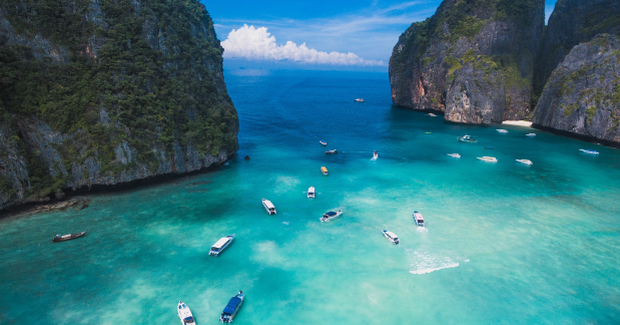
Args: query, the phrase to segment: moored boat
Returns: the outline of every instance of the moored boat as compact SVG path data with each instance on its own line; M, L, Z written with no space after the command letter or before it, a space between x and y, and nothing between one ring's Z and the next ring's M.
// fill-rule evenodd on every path
M378 157L378 151L374 150L376 151L373 151L373 157L372 159L376 160Z
M525 135L528 137L535 137L536 135L536 133L529 133Z
M527 165L533 165L533 162L531 160L525 159L516 159L517 162Z
M186 304L181 301L179 301L178 306L178 315L183 325L194 324L196 324L190 309L186 305Z
M417 211L414 211L413 216L414 221L418 227L425 227L425 222L423 217L422 214Z
M326 167L322 166L324 167L320 167L322 168L320 169L323 174L323 175L327 176L328 175L328 171Z
M400 244L400 242L398 236L391 232L386 230L383 230L382 232L386 239L387 239L391 242L396 245Z
M309 187L309 188L307 192L307 198L315 198L316 194L315 188L316 187L313 186Z
M362 98L358 98L354 100L356 101L354 102L357 102L362 103L366 101Z
M472 137L471 136L466 134L467 135L461 136L463 137L458 137L458 141L460 142L469 143L477 143L477 139Z
M329 222L339 217L342 213L341 209L337 211L330 211L326 213L320 218L321 222Z
M229 236L221 238L212 246L210 251L209 254L211 256L219 256L232 242L234 238L234 235L229 235Z
M594 150L588 149L579 149L579 151L586 154L595 155L599 155L599 152Z
M230 299L228 303L224 309L219 319L220 322L225 323L232 323L236 315L241 307L244 300L244 293L240 290L234 297Z
M427 115L431 117L436 117L437 115L433 113L428 113Z
M457 153L449 153L446 155L454 158L461 158L461 155Z
M327 142L324 140L320 140L319 143L324 146L327 146Z
M482 161L494 163L498 162L496 161L498 160L494 157L488 156L484 156L482 157L478 157L476 158Z
M508 133L508 130L504 129L497 129L495 130L499 133L506 134Z
M54 237L52 241L54 242L58 242L70 240L84 236L87 233L88 229L87 229L83 232L73 234L69 234L63 235L58 234Z
M276 214L277 214L276 208L275 207L271 201L264 198L262 199L262 203L269 215Z
M337 149L333 149L331 150L325 151L325 154L335 154L339 153L337 151Z

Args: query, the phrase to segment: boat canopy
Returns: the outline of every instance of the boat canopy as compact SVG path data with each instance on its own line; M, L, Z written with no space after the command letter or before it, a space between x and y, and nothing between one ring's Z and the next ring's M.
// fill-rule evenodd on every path
M220 239L212 246L212 248L221 249L230 239L229 237L225 237Z
M386 231L386 234L390 237L394 239L396 239L399 237L393 233L389 231Z
M193 317L191 316L184 318L184 321L189 323L193 322Z
M241 299L237 297L233 297L224 309L223 313L232 315L235 311L236 307L237 308L241 301Z
M327 172L327 168L325 167L321 167L321 171Z
M265 206L269 209L275 209L275 207L272 203L271 201L265 199L263 202L264 202Z
M338 213L331 211L324 214L327 216L334 216Z

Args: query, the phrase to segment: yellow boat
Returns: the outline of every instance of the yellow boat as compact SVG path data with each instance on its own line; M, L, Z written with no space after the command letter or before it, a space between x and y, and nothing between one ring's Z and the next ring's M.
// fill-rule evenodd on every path
M321 167L321 171L323 174L327 176L328 175L328 171L326 167L322 166L324 167Z

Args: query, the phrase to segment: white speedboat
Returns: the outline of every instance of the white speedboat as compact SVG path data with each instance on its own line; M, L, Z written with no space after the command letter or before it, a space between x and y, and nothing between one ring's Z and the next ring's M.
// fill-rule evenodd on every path
M378 151L374 150L376 151L373 151L373 158L371 159L375 160L378 159Z
M528 137L536 137L536 133L529 133L525 135Z
M461 155L457 153L448 153L450 154L446 154L449 156L455 158L461 158Z
M339 217L342 213L341 209L337 211L330 211L324 214L323 217L320 218L321 222L329 222Z
M275 207L271 201L264 198L262 199L262 203L269 215L276 214L277 214L276 208Z
M354 102L357 102L362 103L366 101L362 98L358 98L354 100L356 101Z
M242 291L239 291L234 297L230 299L228 303L224 309L219 319L220 322L225 323L232 323L236 315L241 307L244 300L244 295Z
M427 115L431 117L436 117L437 115L433 113L428 113Z
M391 242L396 245L400 244L400 242L398 236L391 232L386 230L383 230L382 232L385 237Z
M229 236L219 239L211 248L209 255L214 256L219 256L232 242L234 238L234 235L229 235Z
M504 129L497 129L495 130L499 133L506 134L508 133L508 130Z
M310 186L307 192L307 198L315 198L316 194L315 187L311 186L311 188Z
M422 214L417 211L414 211L413 216L414 222L415 222L417 226L421 227L425 227L425 222L423 217Z
M586 149L579 149L579 151L586 154L595 155L599 155L599 152L594 150Z
M478 159L485 162L496 163L497 161L498 160L494 157L488 156L485 156L481 157L477 157L477 159Z
M319 143L324 146L327 146L327 142L324 140L320 140Z
M186 304L181 301L179 301L178 306L178 315L183 325L190 324L196 324L190 309L186 305Z
M522 164L529 165L529 166L533 165L533 162L531 160L525 159L516 159L516 161Z
M461 136L463 137L458 137L458 139L460 142L469 143L477 143L477 139L472 137L471 136L466 134L467 135Z
M337 151L337 149L333 149L331 150L325 151L325 154L335 154L339 153Z

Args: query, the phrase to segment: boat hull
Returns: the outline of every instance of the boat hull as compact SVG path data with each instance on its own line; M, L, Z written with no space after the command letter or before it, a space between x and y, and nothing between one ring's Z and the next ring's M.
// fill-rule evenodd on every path
M213 251L213 249L210 250L209 255L211 256L215 256L215 257L219 256L222 252L228 248L233 241L234 239L234 235L227 236L228 239L229 237L229 241L217 251Z
M320 218L321 222L327 223L325 222L330 222L335 219L339 218L342 214L342 213L343 212L339 211L335 213L337 214L336 215L327 217L324 214L324 216Z
M53 238L52 241L53 242L61 242L70 240L82 237L87 233L88 229L83 232L79 233L66 235L58 237Z

